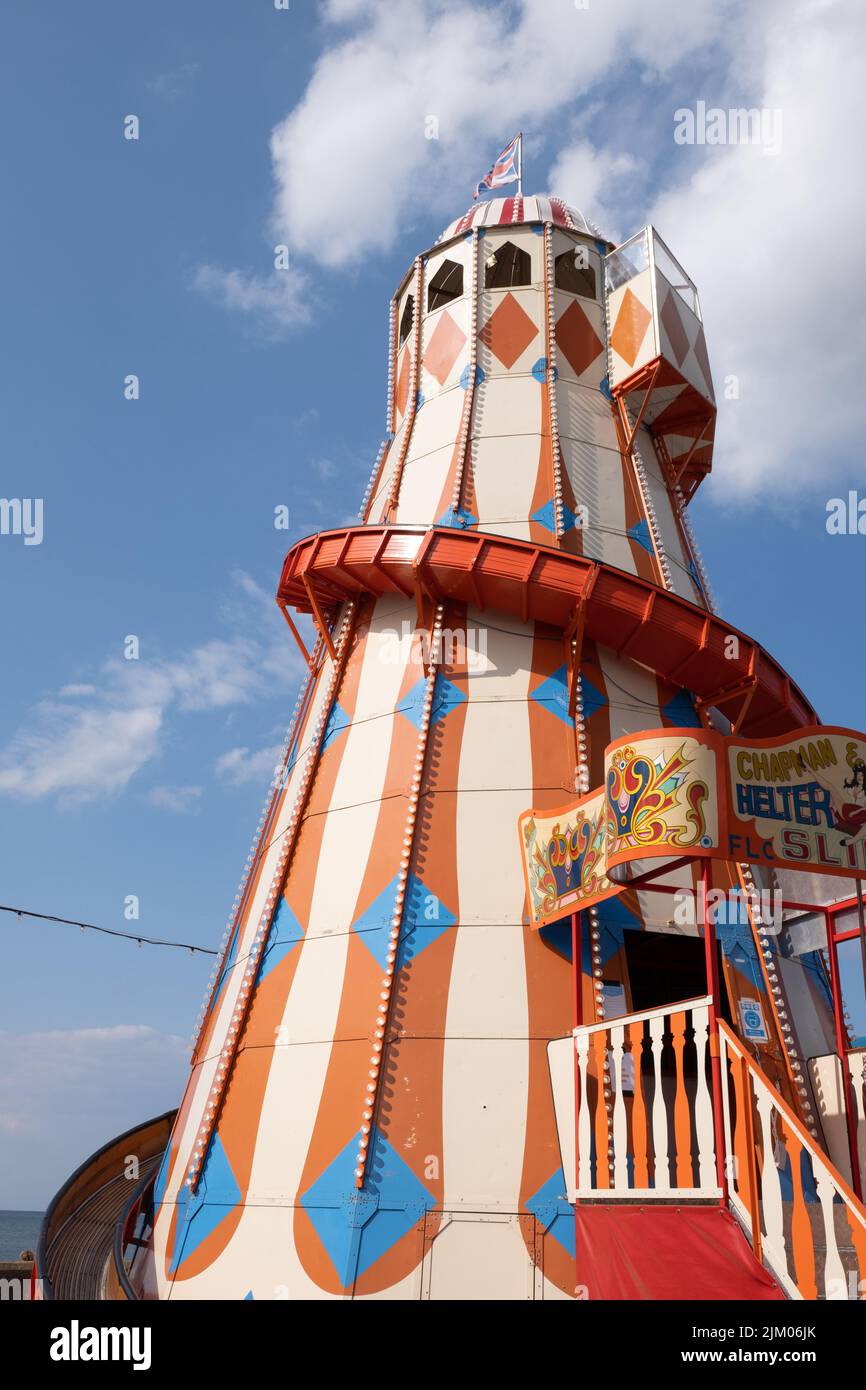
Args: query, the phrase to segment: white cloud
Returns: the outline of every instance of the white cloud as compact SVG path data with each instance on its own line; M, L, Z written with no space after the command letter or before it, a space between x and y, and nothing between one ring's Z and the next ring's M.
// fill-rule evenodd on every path
M17 1034L0 1031L0 1047L5 1062L0 1073L0 1129L5 1135L0 1151L0 1208L40 1210L81 1161L115 1135L176 1105L188 1069L189 1041L143 1025L123 1024L114 1026Z
M305 296L307 285L306 276L298 269L274 271L267 277L235 269L226 270L208 263L198 268L192 282L194 288L227 310L246 316L257 323L270 337L281 337L289 330L310 321L310 309Z
M200 64L193 62L186 62L170 70L165 71L157 75L147 83L148 90L161 99L171 103L187 93L200 69Z
M240 572L234 574L235 595L226 605L226 615L246 630L266 634L210 641L193 648L187 656L171 659L109 660L103 666L101 684L75 687L88 693L76 703L47 698L36 705L28 722L0 752L0 792L28 801L52 795L65 802L117 795L161 750L161 739L172 714L230 709L253 702L281 688L288 690L300 667L300 659L276 615L276 607L251 577ZM167 805L168 790L176 799L191 788L163 789L160 804Z
M446 207L454 213L470 202L470 190L504 141L522 124L536 132L547 118L570 108L613 70L624 72L633 61L650 77L671 67L701 44L732 42L737 35L729 22L734 0L694 0L688 7L647 5L644 0L613 0L581 10L565 0L522 0L514 5L482 6L463 0L371 0L362 6L342 0L329 6L325 17L357 25L347 34L342 32L320 58L300 103L273 131L271 146L276 192L273 221L275 231L296 252L329 267L357 262L372 250L387 250L420 212ZM439 140L425 139L425 122L431 114L439 121Z
M866 198L857 167L852 168L853 133L862 126L862 93L866 88L866 48L861 13L834 0L787 2L749 11L751 25L766 24L753 99L734 103L782 110L782 151L774 156L750 145L707 147L700 168L684 186L660 196L651 214L653 222L698 285L719 402L719 418L712 485L723 498L763 493L782 503L795 487L853 473L862 438L862 365L866 334L866 283L859 271L860 249L866 237ZM724 400L724 379L731 373L739 379L740 400Z
M180 814L190 810L197 804L203 793L203 788L199 786L156 786L149 791L147 799L155 808L164 809Z
M274 776L276 769L282 760L282 745L276 744L251 752L248 747L243 746L232 748L218 758L215 766L217 774L232 785L238 785L249 782L266 782Z
M639 167L637 160L630 154L596 150L588 140L580 139L562 149L556 159L549 175L549 188L571 205L585 211L609 239L615 241L624 239L635 228L619 228L615 212L607 206L606 193L621 185L623 178L634 173Z
M35 708L35 731L22 730L5 749L0 770L0 792L33 801L49 794L112 795L122 790L134 774L155 755L164 711L157 705L135 705L113 709L104 702L82 709L59 705L52 701L43 701Z
M299 101L272 132L273 239L288 242L292 256L330 268L354 266L423 221L423 239L470 202L470 189L504 140L520 125L527 129L528 191L542 191L533 146L562 132L547 186L581 208L609 234L627 236L645 219L640 204L646 172L624 143L644 116L654 130L668 103L670 147L655 145L652 177L669 181L648 211L701 290L710 355L720 392L716 474L710 485L718 495L769 492L852 471L860 440L860 366L866 334L866 286L855 269L866 213L852 137L862 123L859 94L866 86L866 49L861 11L842 0L769 0L759 8L742 0L694 0L687 7L669 0L606 0L578 10L571 0L519 0L495 5L448 0L329 0L322 8L326 44ZM782 110L784 146L774 158L749 145L684 150L673 143L674 110L699 101ZM295 274L264 277L204 265L195 279L199 289L280 334L306 315L307 288ZM606 148L594 148L586 133L589 118L607 123ZM731 373L739 379L740 400L726 402L723 382ZM438 120L438 140L424 138L429 116Z

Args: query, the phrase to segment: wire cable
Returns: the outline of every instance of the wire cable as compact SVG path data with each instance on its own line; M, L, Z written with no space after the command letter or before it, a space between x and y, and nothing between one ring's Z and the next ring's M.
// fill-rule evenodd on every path
M193 954L197 953L212 955L218 954L215 949L172 940L152 938L142 935L109 928L95 924L0 904L0 911L16 915L20 918L25 917L48 922L74 926L109 936L135 941L139 946L146 945L188 950Z

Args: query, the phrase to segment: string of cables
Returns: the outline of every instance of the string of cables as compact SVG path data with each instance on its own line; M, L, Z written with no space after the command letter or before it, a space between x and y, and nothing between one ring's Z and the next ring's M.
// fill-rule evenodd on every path
M186 950L193 954L216 955L216 950L190 943L150 937L140 933L128 932L91 923L37 912L22 908L0 904L0 911L15 915L19 918L28 918L41 921L77 927L83 931L91 931L108 936L135 941L139 947L146 945Z

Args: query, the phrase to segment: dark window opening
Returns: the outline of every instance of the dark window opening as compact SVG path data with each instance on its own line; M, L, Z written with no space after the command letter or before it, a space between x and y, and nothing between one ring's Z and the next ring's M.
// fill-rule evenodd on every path
M407 297L400 321L398 346L402 346L412 330L414 319L414 298L410 293Z
M447 258L441 264L430 281L428 288L428 313L438 309L460 297L463 292L463 266Z
M485 258L485 288L506 288L531 284L531 259L528 252L507 241Z
M704 940L698 937L643 930L627 930L623 935L633 1013L668 1006L692 998L704 996L709 992L707 986ZM718 943L721 1017L733 1027L722 970L720 949Z
M586 256L585 248L579 247L555 257L555 284L557 288L582 297L596 299L596 272L591 265L582 263Z

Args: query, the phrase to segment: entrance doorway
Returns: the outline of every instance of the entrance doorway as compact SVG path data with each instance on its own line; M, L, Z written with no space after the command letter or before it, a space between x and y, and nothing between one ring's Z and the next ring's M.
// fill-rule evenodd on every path
M623 935L632 1011L636 1013L707 995L705 947L702 937L644 930L629 930ZM726 989L721 983L720 1016L728 1023L732 1023ZM721 956L719 952L719 979L723 981Z

